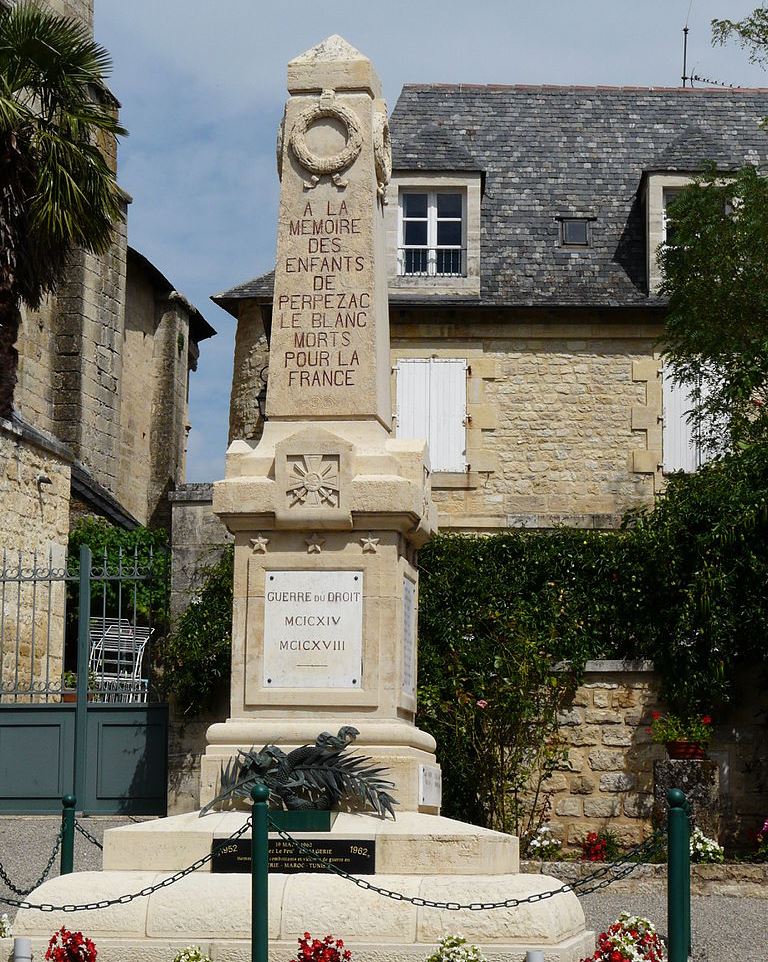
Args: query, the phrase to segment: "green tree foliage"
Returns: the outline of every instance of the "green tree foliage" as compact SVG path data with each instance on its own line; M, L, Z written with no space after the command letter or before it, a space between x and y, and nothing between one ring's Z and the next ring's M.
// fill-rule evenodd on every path
M737 43L748 51L749 59L751 63L762 65L768 64L768 12L763 6L754 10L752 14L740 21L734 21L727 19L712 19L713 43L723 44L731 39L735 39Z
M632 533L648 558L643 572L648 640L642 652L654 660L664 680L665 692L671 707L678 712L708 713L733 697L733 684L739 668L759 674L768 668L768 553L768 442L757 442L744 451L717 460L691 475L674 476L655 510L635 518Z
M79 570L79 550L81 545L89 546L92 553L92 570L91 607L93 616L122 617L133 620L135 607L137 623L151 624L159 634L167 628L169 595L170 559L167 534L164 530L139 527L129 531L118 527L101 518L87 516L80 520L70 532L68 551L68 569L75 575ZM67 611L75 618L78 609L74 592Z
M554 553L552 537L517 532L488 538L445 535L434 538L421 554L418 724L435 736L444 776L444 812L489 827L528 836L538 827L546 801L546 782L563 754L557 739L557 715L572 694L589 652L572 594L584 570L605 569L610 585L618 558L607 559L595 535L563 530L556 535L561 554ZM603 595L605 606L596 617L611 616L615 600ZM619 536L614 543L628 543L627 536Z
M72 248L79 247L98 254L107 251L111 242L114 224L122 218L122 198L113 173L96 143L99 137L126 133L117 121L115 106L103 83L111 65L108 53L91 39L86 25L45 12L32 2L0 7L0 416L7 417L12 413L17 361L15 346L22 303L34 310L62 279Z
M768 180L750 166L731 177L722 178L712 167L682 192L669 208L674 228L671 242L660 248L659 257L663 278L662 293L670 299L663 348L676 380L692 387L693 407L690 417L704 444L716 453L768 438L768 210Z
M202 586L191 603L177 621L167 641L165 652L165 682L168 691L174 695L183 712L193 714L208 708L221 685L228 683L230 677L234 555L234 547L228 546L217 563L202 568L200 573Z

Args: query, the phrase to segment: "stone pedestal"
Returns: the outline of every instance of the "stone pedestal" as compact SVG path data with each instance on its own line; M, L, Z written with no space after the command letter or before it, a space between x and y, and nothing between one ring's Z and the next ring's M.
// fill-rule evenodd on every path
M680 760L669 759L654 762L654 798L653 821L656 826L666 824L667 810L666 793L669 788L678 788L684 792L691 806L692 823L699 828L707 836L718 841L720 828L720 796L719 767L716 761L708 760Z
M422 962L445 933L457 931L481 945L490 962L523 962L528 949L544 948L547 962L577 962L593 952L593 933L585 932L583 911L573 892L507 909L450 911L391 900L335 876L302 873L269 875L270 960L284 962L295 952L296 938L305 931L343 937L359 962ZM62 925L83 930L95 939L101 962L167 962L181 947L197 943L216 962L243 962L250 957L250 875L212 874L210 862L202 870L144 899L92 913L45 913L21 910L14 926L15 934L32 936L34 950L41 955L50 933ZM561 883L547 875L520 875L516 838L440 817L405 811L394 821L369 815L339 813L325 838L369 840L376 845L376 874L369 879L382 887L413 897L464 904L521 898L559 888ZM34 900L51 904L82 903L111 898L155 884L209 852L216 840L226 838L242 826L245 813L229 812L198 818L197 812L108 831L105 835L104 869L102 873L81 873L48 881L34 893Z
M391 434L389 326L382 207L390 163L386 107L371 62L339 37L332 37L288 64L289 97L277 147L281 189L267 402L268 420L258 445L236 440L227 453L226 478L214 486L214 510L235 536L235 564L231 717L210 729L201 775L201 804L215 796L220 767L238 750L273 742L286 749L310 742L321 732L352 724L360 733L355 747L390 770L401 810L439 811L439 797L424 798L423 785L440 783L432 737L415 728L418 579L416 552L436 527L425 441L394 439Z

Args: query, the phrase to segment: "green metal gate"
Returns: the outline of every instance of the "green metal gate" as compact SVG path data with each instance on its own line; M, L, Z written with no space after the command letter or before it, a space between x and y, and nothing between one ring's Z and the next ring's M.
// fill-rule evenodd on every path
M103 555L95 566L90 549L82 546L76 564L49 551L46 557L3 554L0 570L0 814L57 813L62 794L74 793L83 812L98 814L162 815L166 814L168 706L159 700L154 669L159 657L158 632L140 598L156 575L152 559L144 567L120 549Z

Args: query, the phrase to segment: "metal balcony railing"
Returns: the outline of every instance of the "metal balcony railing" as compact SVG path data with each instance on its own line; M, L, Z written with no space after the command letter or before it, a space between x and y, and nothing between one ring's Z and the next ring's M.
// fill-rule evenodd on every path
M466 248L458 248L400 247L398 251L398 275L403 276L431 277L438 276L462 277L466 276Z

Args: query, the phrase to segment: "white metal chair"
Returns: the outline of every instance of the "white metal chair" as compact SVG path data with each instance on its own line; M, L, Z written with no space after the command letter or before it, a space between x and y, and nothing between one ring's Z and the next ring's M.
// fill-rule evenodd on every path
M146 703L148 691L148 680L142 676L144 652L154 629L141 626L135 626L125 620L113 619L111 624L95 626L96 630L90 635L92 640L88 670L95 675L97 685L103 693L104 701L127 703Z

